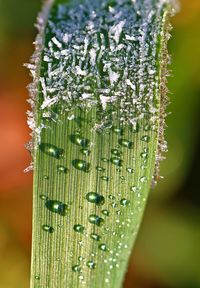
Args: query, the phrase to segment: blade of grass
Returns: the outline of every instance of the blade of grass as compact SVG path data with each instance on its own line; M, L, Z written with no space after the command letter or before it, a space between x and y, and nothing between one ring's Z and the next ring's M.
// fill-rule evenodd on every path
M168 19L173 10L172 1L110 1L48 1L39 20L39 35L36 41L36 53L33 59L33 64L28 65L32 72L34 81L30 88L32 94L31 103L34 111L29 113L29 124L33 130L33 140L32 145L34 172L33 225L31 287L121 287L129 258L140 224L151 184L158 179L158 164L166 147L163 136L166 100L166 67L168 60L166 45L169 29Z

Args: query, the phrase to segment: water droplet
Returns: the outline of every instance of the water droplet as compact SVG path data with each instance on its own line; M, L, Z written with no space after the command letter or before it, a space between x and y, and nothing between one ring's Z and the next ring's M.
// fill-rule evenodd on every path
M57 172L61 174L62 173L66 174L68 171L68 170L65 166L61 165L57 165Z
M103 215L108 216L110 215L110 212L106 209L104 209L101 211Z
M81 272L81 266L79 265L74 265L72 268L73 272Z
M130 203L130 201L124 198L120 200L120 205L123 206L128 206Z
M103 222L104 224L104 219L103 219L97 215L91 214L89 217L89 221L90 223L98 226L102 226Z
M148 153L143 152L140 154L141 158L146 159L148 158Z
M112 159L110 160L112 164L117 165L115 166L121 167L123 162L122 160L116 157L112 157L114 158L110 158Z
M90 155L91 151L88 149L82 149L80 150L83 155L88 156Z
M117 134L118 134L122 135L123 133L123 129L119 127L114 126L112 129L114 133L115 132Z
M90 140L86 139L82 137L81 137L79 133L75 134L70 135L70 139L72 143L83 147L85 148L89 146L90 142Z
M140 182L145 183L147 182L147 177L146 176L142 176L140 179Z
M95 192L90 192L86 195L86 199L89 201L87 202L94 203L99 206L104 204L105 202L105 200L103 196Z
M88 173L90 169L90 164L87 162L83 160L76 159L72 161L72 165L77 169L84 172Z
M131 186L130 189L131 191L136 192L138 191L138 187L134 186Z
M109 181L109 177L107 176L101 176L101 179L108 182Z
M96 241L100 241L101 240L101 236L95 233L93 233L90 235L91 239L92 239Z
M99 245L99 249L105 252L107 251L107 247L105 243L103 243Z
M109 159L105 158L102 158L101 160L106 163L107 162L109 162Z
M119 157L121 156L122 152L117 149L112 149L111 151L111 155L112 154Z
M84 260L85 259L81 256L79 256L78 259L80 262Z
M125 147L129 149L133 148L133 144L135 144L133 142L125 139L119 139L119 141L118 141L120 145Z
M97 166L96 169L98 172L104 172L106 169L99 166Z
M150 124L146 124L144 127L144 131L150 131L151 127Z
M88 260L87 265L90 269L95 269L96 267L96 265L94 261L89 261Z
M141 137L141 140L148 143L149 141L150 143L150 136L146 135L145 135Z
M36 280L40 280L40 276L39 275L35 275L35 277L34 277Z
M49 198L45 195L40 195L40 199L43 200L47 200Z
M110 200L115 200L115 196L114 196L110 194L108 197Z
M138 121L135 125L131 125L130 127L130 131L133 133L135 133L139 132L139 127L140 129Z
M62 216L66 216L69 209L69 206L68 205L56 200L47 200L45 203L46 208L50 211L54 213L56 213Z
M133 174L134 173L134 169L129 167L126 169L127 172Z
M49 233L53 233L54 232L54 228L48 225L42 225L42 229L47 232Z
M83 233L85 229L85 227L84 226L80 224L76 224L76 226L75 224L73 228L75 232L79 233Z
M57 159L59 159L63 157L64 150L59 148L56 146L51 144L45 143L41 143L39 146L40 150L46 154Z
M49 176L48 175L44 175L43 177L45 180L49 180Z

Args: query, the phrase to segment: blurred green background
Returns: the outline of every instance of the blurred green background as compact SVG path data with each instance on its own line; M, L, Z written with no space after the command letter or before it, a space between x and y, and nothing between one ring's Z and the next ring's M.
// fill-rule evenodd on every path
M200 187L200 74L200 0L181 0L181 12L173 20L172 38L169 43L169 49L172 56L171 75L169 79L170 97L171 103L167 110L172 113L167 118L166 136L169 146L166 160L162 163L161 174L165 177L151 193L141 230L131 260L124 287L131 288L200 288ZM26 111L29 107L25 100L29 97L25 86L31 81L28 72L21 64L28 62L30 56L33 52L33 42L37 31L33 26L38 12L41 6L40 0L0 0L0 134L2 138L0 142L0 273L0 288L22 288L29 287L29 280L31 237L32 175L23 173L24 168L31 162L30 156L24 148L24 144L29 140L29 131L26 124Z

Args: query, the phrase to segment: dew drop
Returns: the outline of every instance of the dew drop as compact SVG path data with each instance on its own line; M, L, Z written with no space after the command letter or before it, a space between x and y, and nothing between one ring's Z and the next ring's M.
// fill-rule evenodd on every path
M149 124L146 124L144 127L144 131L150 131L151 127Z
M146 176L142 176L140 179L140 182L145 183L147 182L147 177Z
M87 201L91 203L94 203L99 206L104 204L105 202L105 198L101 195L95 192L89 192L86 196Z
M148 153L143 152L140 154L141 158L146 159L148 158Z
M150 142L150 136L146 135L145 135L141 137L141 140L147 143Z
M89 217L89 221L90 223L98 226L102 226L103 222L104 224L104 219L103 219L97 215L91 214Z
M68 205L56 200L47 200L45 203L46 208L50 211L54 213L56 213L62 216L66 216L69 209L69 206Z
M106 169L99 166L97 166L96 169L98 172L105 172Z
M54 228L48 225L42 225L42 228L45 232L52 233L54 232Z
M87 265L90 269L95 269L96 267L96 265L94 261L89 261L88 260Z
M96 241L100 241L101 240L101 236L95 233L91 233L90 238Z
M110 215L110 212L106 209L104 209L101 211L103 215L108 216Z
M124 198L120 200L120 205L123 206L128 206L130 203L130 201Z
M133 133L138 133L140 128L139 123L134 124L136 125L131 125L130 127L130 131Z
M35 277L35 280L40 280L40 276L39 275L35 275L34 279Z
M39 149L46 154L57 159L59 159L63 157L64 150L57 147L57 146L50 144L46 143L42 143L39 145Z
M107 251L107 247L106 244L103 243L99 245L99 249L105 252Z
M128 148L129 149L133 148L133 144L135 144L133 142L125 139L119 139L118 143L122 146Z
M107 176L101 176L101 178L103 181L107 181L108 182L109 181L109 177Z
M111 163L119 167L121 167L123 162L122 160L116 157L114 157L110 159Z
M88 156L90 155L91 151L90 150L85 148L86 149L82 149L80 150L83 155Z
M87 162L83 160L76 159L72 161L72 165L78 170L88 173L90 169L90 164Z
M104 158L101 159L102 161L106 163L109 162L109 159L108 159L104 157Z
M123 129L119 127L114 126L112 129L114 133L115 131L116 134L123 135Z
M75 232L79 233L83 233L85 229L85 227L84 226L80 224L76 224L76 226L75 224L73 228Z
M112 154L119 157L121 156L122 152L117 149L112 149L111 151L111 155Z
M79 265L76 265L72 266L73 273L74 272L81 272L81 266Z
M49 176L48 175L44 175L43 177L45 180L49 180Z
M131 186L130 189L131 191L136 192L138 191L138 187L134 186Z
M49 198L47 196L42 194L41 196L40 194L40 199L43 200L47 201L46 200Z
M60 174L64 173L65 175L68 171L68 170L65 166L61 165L57 165L57 172Z
M127 172L133 174L134 173L134 169L129 167L126 169Z
M89 146L90 142L90 140L86 139L82 137L81 137L79 133L75 134L70 135L70 139L72 143L80 146L84 147L84 148Z

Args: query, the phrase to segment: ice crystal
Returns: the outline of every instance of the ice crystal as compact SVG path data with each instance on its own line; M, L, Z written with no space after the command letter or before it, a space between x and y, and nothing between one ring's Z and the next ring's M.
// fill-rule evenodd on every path
M27 65L30 70L34 80L29 89L32 97L29 101L34 110L39 97L42 97L40 109L43 116L50 115L53 108L61 102L65 112L73 112L78 107L82 109L89 110L95 107L98 111L99 119L94 123L94 127L102 127L116 119L120 120L122 124L130 124L135 126L138 120L144 118L153 124L159 119L160 71L157 64L161 56L157 44L163 28L162 17L166 5L174 4L174 0L117 0L113 1L107 0L88 0L84 1L76 0L54 5L51 13L47 15L52 2L47 5L42 17L39 17L38 23L40 34L36 41L36 52L31 64ZM40 133L45 126L43 123L37 124L34 113L29 111L28 122L30 127L34 132L38 143L40 138ZM36 92L39 86L42 93ZM48 36L45 40L44 33Z

